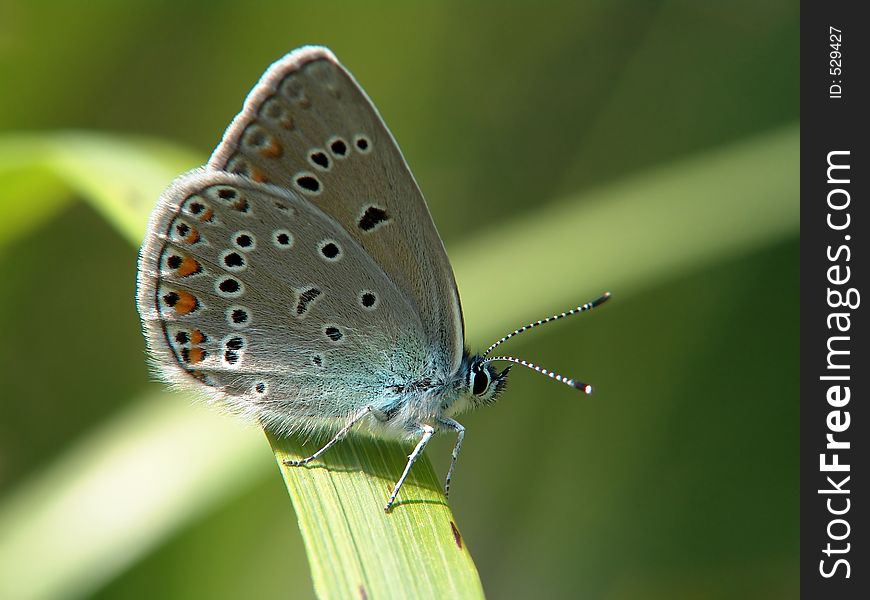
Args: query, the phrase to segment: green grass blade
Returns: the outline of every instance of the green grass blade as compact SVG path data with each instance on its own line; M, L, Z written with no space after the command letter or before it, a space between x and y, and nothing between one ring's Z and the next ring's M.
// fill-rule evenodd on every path
M322 598L483 598L483 592L477 571L441 489L442 483L427 459L416 462L391 512L386 514L382 508L407 460L408 448L404 445L351 435L324 454L318 462L305 467L288 467L281 464L281 459L310 455L311 445L303 447L298 439L269 437L297 513L299 524L307 550L317 595Z

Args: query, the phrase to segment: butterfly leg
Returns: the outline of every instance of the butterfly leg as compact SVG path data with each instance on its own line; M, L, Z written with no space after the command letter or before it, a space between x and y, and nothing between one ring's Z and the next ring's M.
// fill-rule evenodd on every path
M445 499L449 494L450 486L457 459L460 452L465 433L465 428L458 422L450 418L439 418L439 424L456 432L457 438L452 453L452 457L446 478L444 487Z
M419 441L413 452L409 455L409 459L401 476L395 486L385 507L385 512L389 512L393 504L400 489L408 475L412 466L422 452L434 433L434 427L422 423L419 427L422 432L422 436Z
M367 406L353 416L349 422L327 443L313 454L305 458L298 460L283 460L283 464L287 466L302 466L318 458L330 448L338 442L343 439L353 426L373 410L371 406Z

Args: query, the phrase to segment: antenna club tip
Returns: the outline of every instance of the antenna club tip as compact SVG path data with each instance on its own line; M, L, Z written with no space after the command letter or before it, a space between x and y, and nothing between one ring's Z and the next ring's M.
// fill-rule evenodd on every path
M596 307L608 301L611 297L611 292L606 292L598 298L591 302L590 308Z
M575 380L566 381L570 386L588 395L592 394L593 390L592 385L581 382Z

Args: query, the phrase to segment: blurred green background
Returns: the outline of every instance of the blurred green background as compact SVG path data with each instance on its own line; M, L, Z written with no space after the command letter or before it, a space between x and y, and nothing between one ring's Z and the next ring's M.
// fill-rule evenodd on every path
M375 100L419 181L456 268L472 348L483 348L500 333L610 290L615 298L598 312L512 340L510 352L593 383L597 394L587 399L518 367L500 403L462 418L468 432L450 501L490 598L786 598L798 594L798 15L797 2L479 2L403 3L189 2L4 2L0 4L0 172L5 180L0 209L0 552L9 570L51 581L42 597L167 598L311 597L310 575L287 495L261 432L198 406L177 406L149 380L134 302L136 248L80 190L39 162L46 151L34 139L62 146L77 139L54 134L66 130L106 134L181 170L203 162L262 71L282 54L307 42L329 45ZM121 455L134 436L158 434L174 422L193 422L220 438L186 440L201 454L225 439L243 449L234 464L213 466L208 484L185 496L174 470L202 457L167 450L169 463L130 462L130 472L151 477L151 496L126 497L124 481L103 482L108 504L166 506L159 519L119 528L111 546L76 507L60 508L62 529L27 529L26 510L84 483L100 457ZM569 237L546 234L565 213L589 219ZM451 441L442 438L427 450L439 473L446 469ZM10 540L17 535L49 562L27 565ZM96 569L73 568L76 554L101 556ZM108 160L89 179L117 178ZM524 246L550 264L522 262ZM157 171L157 192L174 173ZM154 198L115 199L153 205Z

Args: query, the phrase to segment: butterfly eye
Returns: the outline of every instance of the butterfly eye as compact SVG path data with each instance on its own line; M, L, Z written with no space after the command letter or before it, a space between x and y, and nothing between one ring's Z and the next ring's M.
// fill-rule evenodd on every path
M473 372L473 376L472 393L477 396L483 395L489 389L490 378L487 369L483 368Z

